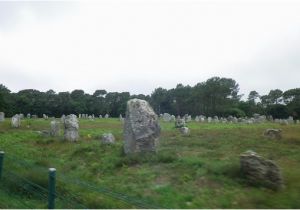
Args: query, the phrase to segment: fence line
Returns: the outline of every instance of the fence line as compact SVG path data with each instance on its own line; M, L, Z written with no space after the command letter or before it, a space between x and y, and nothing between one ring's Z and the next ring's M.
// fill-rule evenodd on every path
M3 168L3 179L0 180L1 183L10 181L14 184L20 189L24 190L30 195L34 195L40 199L40 201L44 201L46 206L49 196L49 190L39 184L35 183L28 179L9 170L8 166L15 169L14 166L19 165L23 169L25 168L27 172L29 168L34 171L42 173L46 178L48 174L46 168L38 165L32 164L20 159L13 155L9 155L5 154L5 159L12 161L8 164L4 163L5 168ZM161 208L155 205L150 204L145 200L114 191L108 188L104 187L95 186L95 184L86 181L82 181L78 179L71 179L63 174L58 173L57 178L58 183L77 185L75 186L94 192L99 193L110 198L115 199L123 203L129 204L131 207L146 208ZM73 208L74 206L87 209L87 207L80 203L78 200L79 195L72 194L69 190L67 191L63 190L65 191L62 193L55 192L55 197L57 200L58 205L67 206ZM28 205L23 205L28 208Z

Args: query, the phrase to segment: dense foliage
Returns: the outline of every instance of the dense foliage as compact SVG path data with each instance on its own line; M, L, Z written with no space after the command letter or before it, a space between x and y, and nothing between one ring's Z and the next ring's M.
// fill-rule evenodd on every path
M56 93L52 90L41 92L37 90L31 89L22 90L16 93L12 93L8 88L0 84L0 111L5 112L7 117L9 117L16 113L26 113L36 114L41 117L43 113L52 116L58 117L64 114L68 114L72 113L77 114L82 113L99 115L109 113L113 118L125 113L126 103L130 98L139 98L149 101L157 113L170 113L176 115L192 114L193 116L202 114L208 116L215 116L213 115L224 116L233 115L238 117L251 116L255 113L270 115L276 118L286 118L290 115L299 119L300 115L300 88L291 89L284 92L278 89L270 90L269 94L260 96L259 93L254 90L250 92L246 101L241 100L241 95L239 95L239 85L235 80L228 78L213 77L204 82L199 83L192 87L188 85L186 86L179 84L174 88L168 90L160 87L155 89L151 95L132 95L128 92L108 92L105 90L97 90L91 95L79 89L71 92L62 92Z

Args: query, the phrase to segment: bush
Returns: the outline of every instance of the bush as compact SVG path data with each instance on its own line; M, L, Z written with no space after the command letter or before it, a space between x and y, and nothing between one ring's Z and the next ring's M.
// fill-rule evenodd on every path
M245 117L246 115L244 111L238 108L230 108L226 110L225 113L226 116L230 116L228 115L234 116L239 118L240 117Z

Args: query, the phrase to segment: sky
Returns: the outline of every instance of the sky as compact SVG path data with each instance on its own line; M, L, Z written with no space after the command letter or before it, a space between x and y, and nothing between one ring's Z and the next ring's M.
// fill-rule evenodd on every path
M52 89L57 92L81 89L91 94L98 89L104 89L110 92L116 91L121 92L127 91L133 94L151 94L155 88L162 87L167 89L175 88L178 83L193 86L214 76L232 78L240 85L240 94L248 95L251 90L255 90L262 95L267 93L272 89L286 90L300 86L300 1L276 0L245 1L185 0L120 1L114 0L102 1L36 1L30 2L0 1L0 82L13 92L25 89L36 89L42 91Z

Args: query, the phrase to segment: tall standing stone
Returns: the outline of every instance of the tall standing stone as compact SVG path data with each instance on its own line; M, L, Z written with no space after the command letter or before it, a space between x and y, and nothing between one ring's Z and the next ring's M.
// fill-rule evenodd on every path
M5 113L4 112L0 112L0 122L3 122L5 119Z
M17 114L13 116L11 120L11 126L14 128L19 128L21 124L21 119L19 115Z
M73 114L69 115L67 115L64 120L64 139L73 142L78 140L79 136L78 132L79 126L77 118L77 116Z
M57 121L54 120L50 122L50 136L54 137L59 136L60 130L60 123Z
M126 154L145 152L151 152L156 151L156 146L157 148L159 142L160 128L158 121L158 117L153 110L147 101L138 99L132 99L127 102L126 117L125 116L124 130L124 150Z

